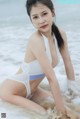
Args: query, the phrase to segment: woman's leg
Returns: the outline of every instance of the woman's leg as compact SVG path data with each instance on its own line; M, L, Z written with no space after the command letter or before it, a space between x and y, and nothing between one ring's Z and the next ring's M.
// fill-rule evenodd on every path
M16 105L20 106L29 110L35 111L39 113L45 114L47 111L42 107L38 104L34 102L27 98L25 98L26 96L26 87L24 86L25 85L19 82L13 81L15 82L13 82L9 80L5 80L5 81L0 87L0 98L3 100ZM18 86L16 90L15 91L16 86Z
M55 105L53 97L51 91L46 91L48 90L43 89L40 87L38 87L35 93L32 97L31 100L32 100L42 106L46 109L51 108L53 109Z
M8 102L12 104L14 104L27 109L33 111L37 112L37 113L45 115L47 112L45 109L38 104L37 104L34 102L24 97L23 97L16 95L8 94L5 96L1 97L2 100L3 98L3 100Z
M36 100L47 99L45 98L49 97L53 98L51 91L48 91L44 89L39 86L38 87L35 93L32 97L31 99L35 101Z

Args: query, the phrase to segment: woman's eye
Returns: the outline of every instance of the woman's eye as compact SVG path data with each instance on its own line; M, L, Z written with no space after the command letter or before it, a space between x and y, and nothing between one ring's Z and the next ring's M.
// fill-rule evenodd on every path
M38 16L34 16L33 19L38 19ZM43 13L42 16L44 16L48 14L49 13Z
M37 19L39 17L36 16L34 17L33 18L33 19Z
M42 15L47 15L49 13L45 13Z

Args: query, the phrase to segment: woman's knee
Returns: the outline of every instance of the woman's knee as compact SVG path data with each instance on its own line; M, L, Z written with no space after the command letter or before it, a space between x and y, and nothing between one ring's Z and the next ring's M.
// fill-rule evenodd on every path
M1 99L6 101L10 100L11 96L11 95L8 91L3 88L0 88L0 97Z

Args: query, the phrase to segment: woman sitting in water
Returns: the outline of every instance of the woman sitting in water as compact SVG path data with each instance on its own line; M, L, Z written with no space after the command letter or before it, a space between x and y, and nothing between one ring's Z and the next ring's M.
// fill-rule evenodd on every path
M28 45L25 55L24 61L21 66L17 73L12 77L8 79L5 80L2 84L0 88L0 98L13 104L18 105L25 108L35 111L42 114L46 114L47 111L41 106L39 104L35 103L35 101L37 98L41 99L51 96L53 97L55 102L57 111L62 113L65 114L67 113L67 110L65 106L64 105L60 90L58 82L55 74L53 68L56 67L59 61L59 53L60 53L63 59L67 76L68 79L70 80L74 80L75 78L73 68L70 57L68 49L67 40L65 32L63 31L54 24L53 18L55 15L54 8L53 4L51 0L27 0L26 5L27 12L29 16L32 23L37 30L37 31L32 34L29 38ZM51 93L48 92L44 90L39 87L40 82L44 79L45 75L46 76L49 83L51 89Z

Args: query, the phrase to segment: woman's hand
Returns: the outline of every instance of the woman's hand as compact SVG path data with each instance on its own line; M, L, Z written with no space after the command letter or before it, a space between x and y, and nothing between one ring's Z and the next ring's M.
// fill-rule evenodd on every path
M67 111L65 107L62 107L56 106L56 108L59 114L60 113L61 113L65 115L67 114Z
M54 110L54 113L56 113L57 117L61 118L61 119L77 119L78 117L77 114L73 112L72 110L70 110L67 106L66 108L62 108L62 109L60 109L60 111L58 111L58 112ZM57 113L56 112L57 112Z
M63 108L58 108L60 109L54 108L54 114L57 114L54 116L62 119L69 119L70 118L67 114L67 110L64 106Z

